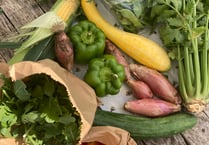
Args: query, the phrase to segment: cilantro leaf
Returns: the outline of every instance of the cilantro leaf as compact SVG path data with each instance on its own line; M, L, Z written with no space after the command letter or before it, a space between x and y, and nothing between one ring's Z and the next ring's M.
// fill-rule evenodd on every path
M21 118L23 123L34 123L38 121L39 119L40 121L40 113L37 111L31 111L31 112L24 114L23 114Z
M24 82L20 80L18 80L14 82L14 94L22 101L26 101L30 99L31 94L26 90L26 86Z
M1 103L0 110L0 127L1 125L0 133L6 137L10 137L12 136L11 133L11 127L16 123L17 119L17 117L7 105L3 103L2 105Z

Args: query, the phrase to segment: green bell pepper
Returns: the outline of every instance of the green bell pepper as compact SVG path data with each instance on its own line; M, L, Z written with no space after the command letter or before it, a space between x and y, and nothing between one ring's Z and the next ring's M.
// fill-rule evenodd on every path
M101 30L93 23L87 20L84 20L79 22L70 28L68 34L69 37L72 42L74 50L75 63L86 64L92 59L96 57L100 57L104 54L105 44L105 35L102 30Z
M84 76L84 81L88 84L94 89L96 94L98 97L102 97L109 94L112 95L119 93L120 89L122 86L122 84L125 79L125 75L124 66L123 66L117 62L117 61L113 55L105 54L103 57L97 58L92 59L89 63L87 71Z

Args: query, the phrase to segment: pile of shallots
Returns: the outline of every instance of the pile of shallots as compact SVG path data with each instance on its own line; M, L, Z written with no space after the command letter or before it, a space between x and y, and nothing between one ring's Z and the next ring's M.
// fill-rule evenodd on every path
M131 88L132 93L136 99L128 101L124 104L124 108L128 111L145 116L152 117L158 117L167 115L181 110L181 103L182 101L180 96L177 90L165 76L161 73L155 70L139 64L131 63L129 64L128 62L121 52L110 40L106 40L106 52L115 56L118 62L124 66L126 75L126 81L127 85Z

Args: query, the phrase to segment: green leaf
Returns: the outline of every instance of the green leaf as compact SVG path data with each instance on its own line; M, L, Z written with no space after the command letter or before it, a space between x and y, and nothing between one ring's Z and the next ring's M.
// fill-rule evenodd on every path
M37 112L37 111L33 111L22 115L21 118L21 119L24 124L29 123L36 123L40 118L40 113Z
M65 115L59 118L59 122L63 124L68 125L74 122L76 122L76 119L74 117L73 118L71 114L65 114Z
M133 26L134 25L136 27L142 26L141 25L141 24L136 16L137 15L133 15L135 14L131 11L127 9L122 9L118 11L120 12L118 13L121 13L122 17L123 17L131 22Z
M192 36L188 37L191 39L193 39L197 38L202 35L205 31L205 27L203 26L195 28L192 29Z
M54 59L55 57L54 49L53 49L54 44L54 40L53 36L51 36L41 41L37 44L32 47L25 56L23 60L37 61L43 59L49 58L50 59Z
M37 18L31 22L23 26L22 29L34 28L38 28L51 29L52 26L57 23L64 23L55 13L50 11L51 12L47 12ZM65 23L64 25L66 25Z
M29 50L27 49L26 49L22 51L21 52L14 55L8 62L8 64L12 65L13 64L18 62L23 61L23 60L25 56Z
M28 101L30 98L31 94L26 90L26 86L24 82L20 80L18 80L14 82L14 93L17 97L18 98L22 101Z
M18 48L22 45L21 44L20 42L0 42L0 48L9 48L13 49Z
M57 98L55 97L47 97L42 101L44 101L41 108L41 112L43 112L42 116L45 117L45 120L50 123L54 122L58 120L60 115L62 115L62 111Z
M62 134L62 128L60 128L60 125L50 124L44 124L43 127L42 127L45 132L45 134L44 138L48 139L52 137L54 137L60 134Z
M150 16L152 17L150 18L154 18L154 17L158 16L163 13L163 10L164 12L167 8L167 6L165 5L156 5L152 7Z
M2 90L13 91L13 83L11 79L11 78L6 77L5 75L0 73L0 79L4 81L4 84L1 88Z
M40 41L52 35L53 34L50 29L43 28L39 28L35 30L34 31L34 32L27 40L23 42L21 47L17 49L16 54L19 53L25 49L29 49L30 48L35 44Z
M137 18L139 18L141 15L143 11L143 10L142 6L143 8L142 0L134 0L132 5L133 7L133 11Z
M171 0L171 2L175 8L176 10L180 11L182 8L182 1L180 0Z
M11 110L6 104L2 104L0 107L0 121L1 131L0 129L1 134L5 136L6 137L10 137L12 136L10 132L11 130L11 128L15 123L16 125L17 119L16 113L15 115Z
M53 34L49 29L39 28L35 30L34 31L33 35L30 36L27 40L22 43L21 47L17 48L14 55L9 61L8 63L11 64L13 64L17 62L23 61L24 58L29 51L32 47L34 45L40 41L52 35Z
M31 93L32 97L38 99L42 99L44 96L44 92L42 86L38 85L36 85L33 89Z
M166 45L170 44L169 45L173 43L180 43L184 41L184 37L179 30L180 29L173 29L168 26L166 27L164 27L159 30L161 36L164 36L160 38L163 40L163 41L165 45Z
M46 79L46 80L43 87L44 89L45 96L46 95L50 97L53 97L53 95L55 91L55 85L53 80L51 79Z
M38 139L37 134L27 134L25 138L26 143L30 144L33 145L31 144L36 145L43 145L44 142L42 141L44 140Z
M67 142L73 143L74 142L74 144L77 143L73 141L76 141L76 139L78 139L80 133L80 129L79 131L77 124L75 123L67 126L66 125L63 131L64 136L65 135Z
M183 23L182 20L181 20L177 18L168 18L167 20L170 26L181 27L183 27Z
M0 133L1 131L1 134L5 137L12 137L11 130L11 128L1 128Z

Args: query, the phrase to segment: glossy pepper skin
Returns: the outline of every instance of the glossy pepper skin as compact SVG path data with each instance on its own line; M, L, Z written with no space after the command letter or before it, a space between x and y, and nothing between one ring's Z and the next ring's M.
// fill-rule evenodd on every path
M84 81L91 86L95 90L96 94L98 97L102 97L109 94L112 95L113 95L117 94L122 86L122 84L125 79L125 71L123 66L117 62L114 56L112 55L105 55L102 57L93 59L89 62L88 69L84 77Z
M87 20L82 20L84 21L81 21L70 28L68 34L73 44L75 58L75 62L78 63L82 64L86 64L92 59L97 57L101 57L104 53L105 45L105 35L102 30L101 30L93 23Z

